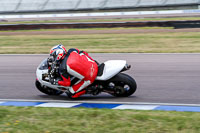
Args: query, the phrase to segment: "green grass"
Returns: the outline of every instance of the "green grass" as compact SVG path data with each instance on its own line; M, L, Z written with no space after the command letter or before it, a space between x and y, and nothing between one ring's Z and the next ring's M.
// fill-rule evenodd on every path
M0 24L15 24L30 23L66 23L70 22L68 23L75 22L109 22L114 21L118 22L129 21L164 21L179 20L199 20L200 18L200 17L170 17L166 18L128 18L124 19L120 18L114 19L85 19L69 20L71 19L67 20L43 20L37 21L39 20L35 21L22 21L6 22L0 22Z
M133 53L131 52L142 53L193 53L200 52L200 32L190 32L174 33L168 32L170 33L156 33L134 34L103 34L67 35L20 35L0 36L0 54L31 54L44 53L48 53L50 48L56 44L62 43L67 49L72 48L76 48L84 50L88 52L96 52L100 53L102 52L106 53L110 52Z
M196 133L200 133L200 113L190 112L179 112L151 111L122 110L98 109L74 108L69 109L65 108L56 108L22 107L6 107L0 106L0 133L189 133L187 132Z

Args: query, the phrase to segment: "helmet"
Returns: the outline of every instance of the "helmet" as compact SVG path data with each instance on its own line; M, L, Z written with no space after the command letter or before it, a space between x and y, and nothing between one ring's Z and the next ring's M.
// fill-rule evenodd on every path
M59 61L59 60L63 58L66 53L67 53L66 50L63 45L59 44L60 45L57 45L51 48L50 52L50 56L53 56L55 60Z

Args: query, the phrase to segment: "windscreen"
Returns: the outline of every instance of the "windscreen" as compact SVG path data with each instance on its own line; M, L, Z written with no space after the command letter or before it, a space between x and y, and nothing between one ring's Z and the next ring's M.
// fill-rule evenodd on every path
M46 58L45 60L43 60L39 66L39 69L42 70L48 69L47 60Z

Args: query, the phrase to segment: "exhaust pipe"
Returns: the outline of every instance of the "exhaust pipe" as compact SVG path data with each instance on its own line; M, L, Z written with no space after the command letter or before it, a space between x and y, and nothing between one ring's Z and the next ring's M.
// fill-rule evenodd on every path
M131 67L131 65L126 64L122 70L120 71L122 72L130 69Z

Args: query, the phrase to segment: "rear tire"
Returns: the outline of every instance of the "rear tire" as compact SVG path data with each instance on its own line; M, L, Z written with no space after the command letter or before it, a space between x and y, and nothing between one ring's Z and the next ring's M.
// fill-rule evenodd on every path
M46 86L44 87L42 87L40 82L36 80L35 83L36 88L41 92L48 95L60 95L64 92L57 90L53 89Z
M122 73L120 73L118 74L111 79L109 80L107 85L110 85L111 84L114 88L116 92L113 94L111 95L118 97L127 97L131 95L136 92L137 86L136 81L130 76L126 74Z

